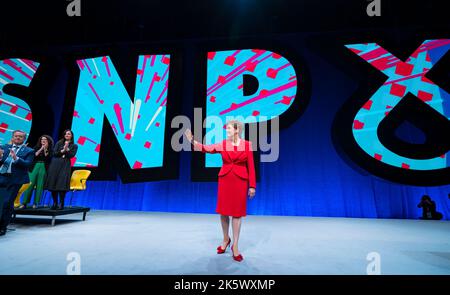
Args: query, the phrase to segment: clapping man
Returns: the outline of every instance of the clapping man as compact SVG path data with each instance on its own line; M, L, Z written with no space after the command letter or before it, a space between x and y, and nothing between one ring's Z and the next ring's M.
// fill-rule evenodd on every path
M0 146L0 204L4 205L0 213L0 236L5 235L7 227L10 223L14 208L14 200L22 184L29 183L29 178L28 171L34 159L34 151L25 145L26 133L20 130L13 131L11 144L8 144Z

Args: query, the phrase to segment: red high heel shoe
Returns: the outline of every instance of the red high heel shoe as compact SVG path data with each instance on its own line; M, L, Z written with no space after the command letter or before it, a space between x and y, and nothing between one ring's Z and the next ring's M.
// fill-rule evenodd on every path
M236 256L234 255L233 246L231 246L232 253L233 257L234 260L240 262L244 259L242 255L240 254Z
M230 244L231 242L231 238L229 238L229 240L225 247L225 249L222 249L221 245L220 244L217 248L217 254L221 254L225 253L225 252L227 248Z

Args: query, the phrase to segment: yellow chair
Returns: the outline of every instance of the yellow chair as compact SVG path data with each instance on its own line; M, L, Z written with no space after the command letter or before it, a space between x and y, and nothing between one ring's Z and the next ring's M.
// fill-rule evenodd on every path
M71 176L70 185L70 189L72 192L69 204L69 207L71 207L72 200L74 192L77 191L81 191L86 190L86 184L87 180L91 173L91 171L89 170L74 170Z
M15 199L14 203L14 207L17 208L21 205L20 201L21 197L22 194L28 189L31 184L31 182L29 183L23 184L19 190L19 191Z

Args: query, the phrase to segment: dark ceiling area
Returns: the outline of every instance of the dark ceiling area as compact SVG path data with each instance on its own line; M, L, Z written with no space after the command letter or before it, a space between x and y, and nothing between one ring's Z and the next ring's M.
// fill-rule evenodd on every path
M372 0L339 1L335 0L299 0L295 1L267 0L177 1L161 0L81 0L81 16L69 17L65 11L71 0L46 0L24 1L20 0L1 4L1 19L0 46L4 48L25 46L39 46L120 42L149 42L199 38L230 38L244 36L257 36L284 33L353 30L411 28L409 29L450 29L449 16L446 1L418 0L401 1L381 0L381 16L369 17L366 12L366 7Z

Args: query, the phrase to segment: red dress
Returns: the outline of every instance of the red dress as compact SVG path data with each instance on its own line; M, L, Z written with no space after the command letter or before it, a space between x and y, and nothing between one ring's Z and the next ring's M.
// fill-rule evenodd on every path
M209 145L203 145L199 143L195 144L195 150L199 150L205 153L221 153L223 164L218 175L218 196L216 212L222 215L237 217L241 217L246 216L246 208L248 191L249 187L256 188L256 181L254 164L252 146L251 142L241 139L239 145L235 146L228 140L223 140L221 143Z

